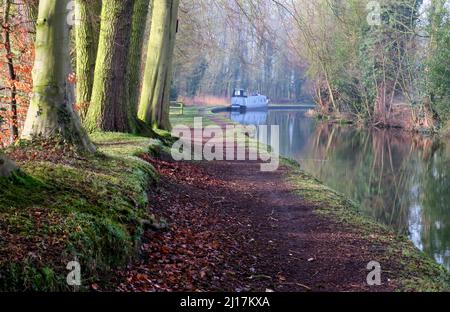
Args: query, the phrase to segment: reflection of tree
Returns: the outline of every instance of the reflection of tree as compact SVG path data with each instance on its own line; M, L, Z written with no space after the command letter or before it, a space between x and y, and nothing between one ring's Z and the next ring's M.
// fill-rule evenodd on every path
M422 190L420 198L420 202L422 206L422 220L423 226L421 235L424 251L439 258L440 262L450 268L450 160L445 152L444 148L440 148L431 158L424 171L422 178Z
M354 128L325 124L320 124L316 129L310 140L308 155L309 160L304 161L305 168L319 177L332 187L350 196L361 205L361 211L393 227L402 233L406 233L408 229L409 211L412 199L411 190L418 177L415 169L418 165L419 149L423 147L413 143L413 135L402 132L376 129L369 131L360 131ZM327 160L319 163L318 159Z
M285 156L292 157L298 151L304 150L310 138L310 134L314 129L314 124L311 120L303 118L302 117L304 113L297 111L269 111L268 120L268 125L278 125L280 128L280 153Z
M440 262L450 268L450 146L442 145L434 139L395 130L377 129L362 131L352 128L326 124L319 124L311 134L306 152L298 156L305 169L318 177L331 187L346 194L359 203L361 211L394 228L400 233L410 233L416 238L415 243ZM420 227L411 227L411 221L418 217ZM418 209L418 216L412 216L413 209Z

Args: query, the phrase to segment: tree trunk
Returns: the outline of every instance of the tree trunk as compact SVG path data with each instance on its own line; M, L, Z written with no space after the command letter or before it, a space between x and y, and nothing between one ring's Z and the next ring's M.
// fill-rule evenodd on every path
M139 102L140 83L142 60L142 54L145 31L145 26L150 4L150 0L135 0L133 10L132 27L130 41L130 45L128 57L128 84L129 96L131 107L133 107L136 112Z
M67 142L76 146L80 151L89 152L94 152L95 148L82 128L78 114L74 112L71 97L73 93L73 86L68 83L68 75L71 71L69 47L70 42L69 27L67 20L67 8L68 0L41 0L39 4L39 11L36 29L35 60L33 71L33 92L22 136L23 139L31 139L35 137L49 138L59 136Z
M130 132L132 128L130 124L130 110L128 109L126 76L128 55L128 50L130 42L132 9L133 9L133 0L109 0L103 2L99 42L91 101L85 121L85 124L89 132L100 131L125 132Z
M134 0L130 41L130 45L128 53L127 70L127 94L130 122L132 133L147 134L153 135L151 128L137 118L137 109L139 104L141 85L142 56L145 33L147 20L151 3L151 0Z
M174 49L177 24L177 20L179 0L153 0L152 24L148 46L147 59L139 108L138 113L138 117L155 128L170 130L169 113L169 102L173 53Z
M4 155L0 152L0 177L6 177L10 176L12 172L14 172L17 168L16 164L10 160Z
M9 87L10 91L10 111L11 115L10 126L10 130L11 142L14 142L18 137L18 126L17 103L17 98L16 100L17 91L15 83L16 81L16 75L12 55L10 35L11 30L9 22L10 13L11 5L11 0L5 0L3 8L3 40L5 51L6 62L8 70L8 77L10 81L11 86Z
M101 2L98 0L76 0L75 20L76 18L75 30L76 52L77 56L76 61L76 74L77 78L76 95L76 100L82 120L86 115L91 99L94 77L95 65L98 45L99 23L99 17L101 9Z

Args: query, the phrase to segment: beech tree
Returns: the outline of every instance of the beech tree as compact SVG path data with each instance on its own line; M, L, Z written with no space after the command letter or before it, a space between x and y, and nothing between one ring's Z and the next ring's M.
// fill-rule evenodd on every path
M170 90L172 75L172 62L176 35L179 0L153 0L152 17L150 36L142 90L138 113L139 118L154 128L170 130L169 113Z
M68 80L68 76L71 70L69 47L70 40L69 33L69 25L67 21L67 8L68 0L41 0L39 3L38 16L36 28L35 53L35 59L33 71L33 92L22 135L22 139L31 139L35 137L49 138L59 136L67 142L76 146L81 151L92 152L96 149L83 129L78 114L73 110L74 92L73 87Z
M76 0L75 21L76 19L75 30L76 52L76 74L77 78L76 99L82 120L85 116L90 103L94 78L94 74L97 51L98 44L99 24L99 17L101 9L101 1L97 0Z
M131 28L130 45L128 56L128 67L127 71L128 77L128 87L130 107L133 109L134 114L136 114L140 92L141 63L145 30L146 21L150 6L150 0L134 0L133 15Z
M126 79L128 53L128 49L130 44L131 22L133 7L133 1L129 0L109 0L103 2L101 17L101 22L98 51L94 75L94 82L91 100L85 121L85 125L89 132L100 131L125 132L131 132L132 127L130 123L133 119L129 108L127 104Z
M141 79L142 55L146 29L147 20L151 5L151 0L135 0L133 6L133 13L131 27L130 44L128 54L126 77L126 97L128 112L130 120L130 127L132 132L138 134L151 136L155 135L150 126L137 118L137 108L139 104L141 85Z

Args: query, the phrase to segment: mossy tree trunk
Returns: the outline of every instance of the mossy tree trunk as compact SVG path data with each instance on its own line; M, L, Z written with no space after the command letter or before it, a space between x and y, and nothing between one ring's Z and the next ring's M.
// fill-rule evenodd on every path
M138 117L155 128L170 130L169 113L169 108L170 90L172 75L172 63L176 34L179 0L153 0L152 24L150 34L145 71L141 96L138 113Z
M129 114L131 119L130 123L133 133L144 134L153 136L154 135L150 127L137 118L137 108L139 104L141 85L142 57L143 47L146 28L144 25L146 25L151 3L151 0L135 0L133 6L133 13L131 29L130 44L128 53L127 70L127 94Z
M13 162L0 152L0 177L7 177L11 175L17 168L17 167L14 162Z
M72 99L73 95L73 87L68 81L68 76L71 71L69 47L70 42L69 27L67 20L67 8L68 0L43 0L39 1L38 17L36 27L35 54L35 61L33 71L33 92L22 135L22 139L31 139L35 137L51 138L59 136L67 142L76 146L80 151L89 152L94 152L95 148L82 127L78 114L74 111Z
M100 20L99 16L101 11L101 1L97 0L76 0L75 20L76 62L76 74L77 78L76 95L76 100L82 120L85 118L91 99L98 43L99 26Z
M138 104L140 92L140 84L142 60L142 54L145 31L145 26L150 4L150 0L135 0L133 10L132 27L130 39L130 45L128 57L128 88L130 103L136 112Z
M133 6L133 0L109 0L103 2L98 50L95 69L93 89L90 104L85 121L85 125L89 132L100 131L125 132L131 132L133 126L130 125L131 118L128 106L126 86L126 77L128 54L128 50L130 43L131 25L131 21Z

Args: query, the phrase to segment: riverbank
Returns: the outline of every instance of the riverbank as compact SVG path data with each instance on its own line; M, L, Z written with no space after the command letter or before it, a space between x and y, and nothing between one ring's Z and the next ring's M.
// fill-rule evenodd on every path
M380 263L382 271L386 278L386 283L391 286L391 290L398 291L450 291L450 275L448 271L424 253L418 250L408 238L397 234L390 228L380 224L373 220L358 213L358 208L356 204L348 199L343 195L325 186L318 180L302 171L297 164L288 161L288 166L292 169L287 179L295 186L295 192L315 207L313 212L330 223L337 225L339 229L348 229L352 234L348 236L333 232L332 238L320 237L324 242L329 243L329 247L334 253L347 256L353 252L355 259L365 260L360 263L375 261Z
M411 116L420 115L407 105L398 105L389 116L389 118L385 118L379 121L374 123L364 119L359 118L356 115L348 113L329 113L329 114L321 112L317 109L310 109L306 114L308 117L313 118L331 123L340 124L353 124L357 126L368 127L372 127L382 129L397 129L409 132L422 134L437 135L445 137L450 137L450 123L443 125L439 128L437 126L437 122L432 120L431 118L423 117L413 120Z
M90 157L80 156L63 146L48 150L53 144L43 142L8 150L8 155L20 165L22 172L11 179L2 179L0 187L0 290L74 290L66 284L67 262L78 260L82 269L82 290L145 291L400 291L443 291L449 289L449 273L417 250L405 238L396 236L392 231L358 215L354 205L346 199L303 172L295 163L285 160L277 172L260 172L259 162L172 162L166 153L168 148L158 141L124 134L96 134L93 138L101 153ZM188 108L184 115L172 116L172 123L192 125L194 117L206 117L204 124L227 125L226 118L213 116L209 109ZM366 282L369 261L378 261L382 268L382 286L370 287Z

